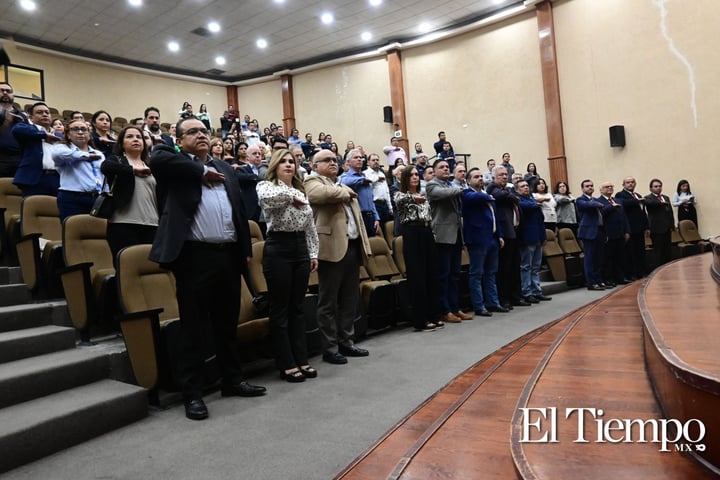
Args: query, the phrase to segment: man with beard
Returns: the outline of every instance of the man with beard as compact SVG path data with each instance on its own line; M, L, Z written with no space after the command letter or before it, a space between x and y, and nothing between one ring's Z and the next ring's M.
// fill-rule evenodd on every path
M27 119L23 113L13 106L14 98L14 91L12 86L6 82L0 82L0 177L14 177L21 159L21 149L12 133L12 127L15 123L20 122L26 123Z
M175 143L172 137L162 132L160 126L160 113L158 108L152 106L145 109L144 114L145 128L150 134L155 145L163 143L174 148Z

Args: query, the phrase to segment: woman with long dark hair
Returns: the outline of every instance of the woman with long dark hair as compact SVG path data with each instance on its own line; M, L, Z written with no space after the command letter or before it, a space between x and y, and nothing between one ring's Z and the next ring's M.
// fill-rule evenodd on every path
M107 239L115 260L119 251L128 246L153 242L158 223L158 213L155 189L156 183L148 165L149 153L142 130L138 127L128 126L120 132L114 154L108 157L101 165L101 169L113 191L114 212L108 220L107 229Z
M556 231L557 223L556 202L553 195L548 190L547 182L541 178L538 179L533 190L532 190L534 199L540 204L543 215L545 228L554 232Z
M672 205L678 208L678 224L683 220L692 220L697 228L698 226L696 206L696 197L691 191L689 183L686 179L682 179L678 183L676 191L672 203Z
M91 123L94 130L92 134L93 145L107 157L113 153L117 140L111 129L112 123L112 118L109 113L103 110L99 110L92 115Z
M317 371L308 363L303 305L310 273L318 269L319 242L312 210L308 202L294 157L288 149L280 149L273 153L265 176L266 180L258 183L256 189L267 224L267 236L263 253L263 271L267 282L270 305L270 330L277 364L282 379L294 383L317 377Z
M577 217L575 203L575 197L572 195L566 182L561 181L556 183L553 197L555 200L556 204L555 208L557 217L557 226L558 230L564 228L570 228L576 236L577 234Z

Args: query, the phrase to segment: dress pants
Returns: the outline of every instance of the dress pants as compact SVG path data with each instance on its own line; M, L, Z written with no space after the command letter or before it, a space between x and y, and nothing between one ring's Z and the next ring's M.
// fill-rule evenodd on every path
M602 272L601 272L603 257L603 253L604 239L601 231L596 239L582 239L584 250L584 265L586 282L588 286L596 285L602 283Z
M615 239L607 239L604 249L604 261L603 272L605 280L616 283L621 283L624 279L623 263L624 261L625 243L626 243L624 238L619 238Z
M216 354L224 384L233 385L242 381L241 365L236 343L236 335L240 306L241 278L239 264L247 260L242 257L240 248L236 243L216 244L186 241L177 259L167 266L175 274L182 342L181 352L177 361L177 377L185 400L201 398L204 381L203 374L205 359L212 351Z
M499 257L499 266L497 276L497 286L500 299L503 304L510 304L520 299L521 295L520 288L520 258L518 242L516 238L504 238L505 246L500 250Z
M107 240L111 250L115 266L117 269L117 255L123 249L130 246L144 244L152 244L157 230L157 226L125 223L108 222L106 233Z
M438 275L439 287L438 291L440 299L440 313L445 314L459 311L459 286L462 256L462 236L458 230L456 244L450 244L436 243L438 263Z
M57 196L57 202L61 223L66 218L73 215L82 214L89 214L97 196L97 192L80 192L60 190Z
M495 307L499 305L498 293L496 283L496 276L498 268L499 258L499 248L498 241L494 239L488 244L468 244L467 247L470 260L469 281L469 287L474 310L477 311L486 309L488 307Z
M375 219L374 212L370 211L362 211L361 213L368 237L372 237L377 235L374 225Z
M645 236L644 232L639 232L637 233L631 233L630 238L625 245L625 249L624 266L626 278L642 278L645 274Z
M282 371L308 364L304 313L303 305L310 272L309 256L304 231L294 232L272 232L268 233L263 253L263 272L267 282L270 307L269 314L271 337L278 369Z
M651 233L653 249L656 253L656 258L659 266L660 266L672 260L672 249L671 231L661 233Z
M22 191L22 196L25 197L37 195L45 195L57 197L59 188L59 174L54 170L49 170L43 172L37 184L33 185L21 185L20 187Z
M432 230L429 226L403 225L401 229L403 240L403 253L406 265L407 283L412 312L412 323L415 328L422 328L428 323L434 323L440 313L440 307L438 293L438 272L436 247Z
M318 325L323 337L323 349L327 351L334 351L339 344L349 347L353 345L354 323L358 313L359 291L359 268L361 261L361 247L359 238L354 240L348 240L348 248L346 254L339 262L319 261L318 273L319 287L317 317Z

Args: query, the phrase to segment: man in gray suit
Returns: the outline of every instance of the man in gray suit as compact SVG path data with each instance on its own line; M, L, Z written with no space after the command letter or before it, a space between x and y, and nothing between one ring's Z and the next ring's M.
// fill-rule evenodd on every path
M459 287L462 247L462 228L460 199L463 189L451 185L450 170L448 162L442 158L434 163L435 178L427 182L426 189L431 208L432 226L438 253L438 269L440 289L439 291L442 315L441 320L450 323L458 323L464 320L471 320L473 316L462 312L459 307Z

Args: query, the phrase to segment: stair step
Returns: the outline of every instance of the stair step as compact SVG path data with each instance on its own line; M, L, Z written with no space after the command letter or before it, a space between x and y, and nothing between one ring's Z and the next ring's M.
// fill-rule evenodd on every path
M109 362L107 354L104 349L91 348L79 348L37 356L0 364L0 408L24 402L71 388L97 381L108 376L109 370Z
M71 328L51 325L37 327L0 333L0 363L4 363L39 355L75 348L75 330Z
M0 284L9 284L22 283L22 277L21 268L16 266L12 267L4 266L0 268Z
M16 305L0 307L0 332L24 329L48 325L53 323L53 304L46 303L40 304L32 304Z
M20 283L13 283L15 284L0 285L0 306L18 305L27 303L31 301L31 295L26 284Z
M0 434L0 472L4 472L126 425L145 417L148 411L146 391L140 387L111 380L103 380L78 387L0 410L0 424L2 428Z

